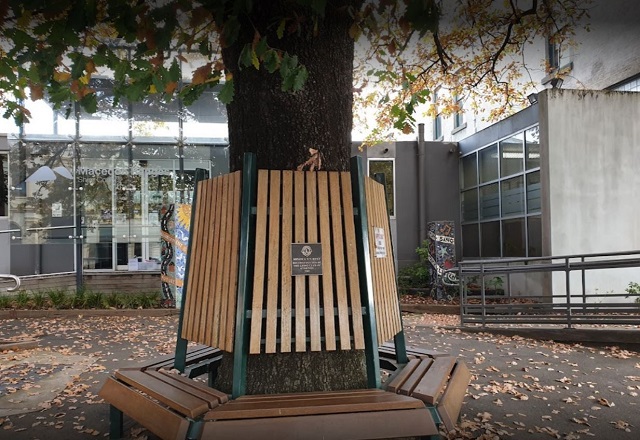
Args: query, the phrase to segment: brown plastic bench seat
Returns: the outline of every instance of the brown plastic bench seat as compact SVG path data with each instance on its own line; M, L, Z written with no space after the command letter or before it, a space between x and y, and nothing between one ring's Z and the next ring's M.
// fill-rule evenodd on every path
M471 376L466 364L452 356L429 357L425 356L411 359L408 364L397 373L386 385L386 391L414 397L435 408L442 422L448 431L454 429L457 421Z
M393 436L430 436L438 434L438 430L423 402L417 399L376 389L346 391L267 395L242 396L226 404L213 409L205 414L201 439L248 438L312 439L340 438L359 439L387 438Z

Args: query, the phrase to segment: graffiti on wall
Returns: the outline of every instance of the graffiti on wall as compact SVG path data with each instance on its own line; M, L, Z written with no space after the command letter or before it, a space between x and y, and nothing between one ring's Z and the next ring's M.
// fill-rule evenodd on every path
M455 229L453 221L434 221L427 224L427 233L428 253L430 277L432 281L433 293L437 299L443 299L445 296L445 290L443 284L443 277L444 271L452 268L456 265L455 246Z

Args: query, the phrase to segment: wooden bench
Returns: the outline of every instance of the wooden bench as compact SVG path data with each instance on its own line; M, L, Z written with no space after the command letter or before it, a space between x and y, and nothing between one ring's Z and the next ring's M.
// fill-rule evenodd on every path
M470 381L471 375L465 363L452 356L419 356L412 359L387 382L385 386L386 390L392 392L417 398L434 409L439 419L437 423L443 423L447 431L453 430L459 417L466 391Z
M194 199L183 304L174 367L186 372L190 359L185 350L187 340L228 353L233 359L232 397L183 376L170 375L160 367L172 364L170 357L142 368L123 369L107 380L100 395L112 405L112 438L120 436L124 412L162 438L231 438L268 437L288 439L315 438L381 438L415 436L422 437L439 436L431 407L418 397L382 390L378 341L403 340L384 187L365 175L360 160L352 160L352 172L304 172L255 170L255 157L247 156L242 171L199 182ZM342 350L364 351L368 389L246 396L247 356L286 353L332 352ZM204 361L217 366L214 354ZM309 253L321 254L317 260L308 260Z

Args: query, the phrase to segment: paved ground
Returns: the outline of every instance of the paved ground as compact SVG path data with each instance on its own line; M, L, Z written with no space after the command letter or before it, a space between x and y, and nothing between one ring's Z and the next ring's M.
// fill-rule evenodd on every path
M413 315L405 319L409 344L450 352L466 359L475 376L465 403L459 431L451 434L450 438L513 439L639 439L640 432L640 353L620 347L568 345L513 337L463 333L432 326L437 322L428 315ZM108 430L108 407L96 395L107 374L119 365L173 351L177 316L139 317L111 316L99 317L0 320L0 340L36 337L39 341L39 348L0 354L0 440L106 438ZM130 437L142 439L149 435L130 421L126 427Z

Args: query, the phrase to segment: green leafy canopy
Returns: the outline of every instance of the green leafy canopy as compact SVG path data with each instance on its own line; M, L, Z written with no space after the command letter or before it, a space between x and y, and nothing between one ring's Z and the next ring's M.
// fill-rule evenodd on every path
M587 3L577 0L562 0L494 2L446 2L438 0L187 0L141 1L137 0L7 0L0 3L0 102L4 117L13 117L19 124L30 116L23 104L25 98L40 99L46 96L55 106L70 108L69 103L75 101L90 113L97 109L97 97L92 78L113 77L116 104L122 100L139 101L150 95L158 95L165 100L182 99L187 105L208 89L217 86L220 102L231 103L239 83L232 78L234 69L258 69L278 76L282 92L299 93L312 73L302 61L313 54L296 53L296 41L308 41L321 34L324 22L337 23L353 38L365 37L370 45L354 69L363 89L373 84L379 95L373 106L384 105L385 116L377 120L406 131L414 122L415 109L425 102L434 86L446 86L454 90L472 89L486 81L505 82L500 66L505 54L517 52L536 35L549 34L561 40L571 34L573 24L586 13ZM237 59L226 59L227 48L236 48ZM477 41L482 41L482 48L475 47ZM457 54L460 48L467 57ZM446 13L454 20L444 19Z

